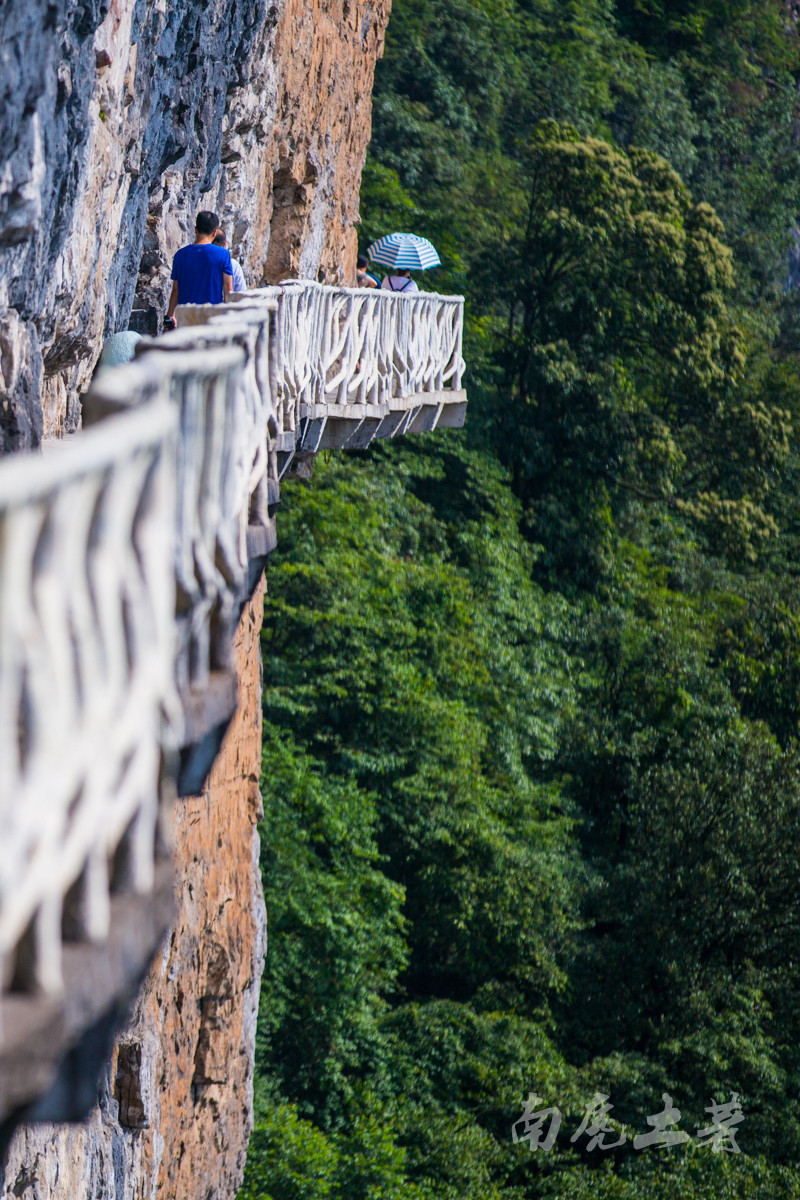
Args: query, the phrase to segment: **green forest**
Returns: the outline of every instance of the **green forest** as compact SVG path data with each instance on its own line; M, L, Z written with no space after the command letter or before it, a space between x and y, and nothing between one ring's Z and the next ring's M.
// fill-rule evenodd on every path
M781 0L395 0L374 96L373 137L363 181L361 245L398 228L429 236L444 261L420 286L466 296L467 428L317 461L313 479L284 487L265 615L262 867L270 930L257 1042L256 1121L241 1200L778 1200L800 1196L800 296L790 284L800 197L800 34L796 6ZM634 1146L669 1108L677 1144Z

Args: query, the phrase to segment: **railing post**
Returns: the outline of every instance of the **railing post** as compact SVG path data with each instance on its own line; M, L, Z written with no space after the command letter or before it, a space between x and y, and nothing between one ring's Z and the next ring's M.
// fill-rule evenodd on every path
M463 364L462 350L463 332L463 324L464 302L462 297L456 303L456 342L455 357L456 365L453 380L453 386L455 390L460 390L462 386Z

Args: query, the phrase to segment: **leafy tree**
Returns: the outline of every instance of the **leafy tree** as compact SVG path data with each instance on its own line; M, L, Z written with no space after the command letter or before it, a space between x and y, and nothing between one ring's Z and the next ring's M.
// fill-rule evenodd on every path
M355 1084L370 1062L376 1071L382 1053L378 1025L383 1008L405 959L401 918L402 890L381 872L376 841L376 817L373 799L345 780L323 779L317 765L294 746L291 737L266 727L265 817L262 826L261 857L271 941L280 950L270 956L262 991L256 1055L265 1079L272 1079L271 1098L280 1098L289 1088L302 1113L315 1112L317 1120L334 1129L342 1120Z
M798 714L800 710L800 615L796 579L752 581L716 632L715 657L728 679L744 716L765 722L784 748L799 737Z
M613 597L602 604L547 596L531 582L533 555L518 532L519 510L492 460L435 441L320 465L313 485L289 489L265 624L266 705L270 726L265 747L263 862L272 940L259 1029L260 1113L245 1197L278 1195L468 1197L580 1196L593 1187L632 1198L674 1194L676 1172L699 1197L789 1185L778 1169L672 1159L642 1165L621 1150L611 1176L568 1141L588 1098L599 1087L612 1094L630 1135L670 1088L690 1123L702 1121L709 1097L740 1089L747 1111L746 1151L793 1156L796 1121L791 1094L795 973L797 768L759 726L741 717L742 670L724 649L742 635L742 602L722 569L682 564L681 590L675 591L672 570L630 544L618 555ZM563 1108L564 1133L549 1159L510 1144L509 1129L532 1085ZM791 712L791 692L775 711Z
M559 816L559 793L549 784L534 787L526 775L524 762L550 756L556 715L549 697L554 679L566 666L562 655L548 651L559 617L558 604L544 602L524 579L527 555L518 542L517 561L500 559L491 544L498 530L514 531L516 513L494 478L479 479L486 467L457 452L443 454L440 467L421 451L409 484L424 500L402 492L401 480L384 478L380 458L371 473L354 477L351 466L331 468L301 508L305 562L278 562L273 577L264 651L269 681L265 693L270 719L289 720L308 746L381 800L381 848L391 855L393 877L405 889L411 952L408 987L471 994L489 971L537 999L559 983L552 946L560 931L566 936L563 887L557 867L567 826ZM463 471L462 489L474 509L471 522L447 528L432 523L430 504L452 504L447 487ZM549 939L519 924L520 907L549 913ZM510 636L519 644L516 654L498 656L491 647ZM523 662L532 693L520 704L517 692Z
M503 352L507 394L500 408L498 436L514 466L516 491L529 503L529 521L559 570L575 552L577 524L596 529L574 570L585 587L599 567L606 505L618 506L621 492L672 504L708 529L716 544L737 555L754 556L759 544L777 529L762 505L769 478L788 456L789 414L760 397L750 400L738 382L745 364L741 339L728 306L733 284L732 255L724 243L722 226L707 204L696 205L669 164L646 150L623 152L602 141L581 139L575 130L546 122L535 130L527 163L530 191L526 225L502 261L510 329Z
M468 431L316 464L312 482L285 486L264 627L265 736L262 862L271 934L258 1034L257 1121L243 1194L246 1200L537 1200L800 1197L800 1074L797 1069L798 773L799 345L796 296L782 292L800 179L796 145L798 41L781 0L569 0L397 0L376 82L373 142L363 188L364 243L393 227L413 228L438 244L444 265L425 285L467 294ZM631 1142L670 1092L689 1132L706 1123L708 1105L737 1091L745 1107L740 1155L716 1155L693 1142L673 1152L636 1152ZM509 1135L532 1088L564 1114L553 1151L535 1154ZM595 1091L610 1095L620 1147L590 1152L570 1139Z

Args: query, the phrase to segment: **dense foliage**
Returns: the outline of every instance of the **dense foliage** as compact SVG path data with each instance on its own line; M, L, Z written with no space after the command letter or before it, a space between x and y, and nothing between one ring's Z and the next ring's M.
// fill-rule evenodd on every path
M785 288L800 188L797 91L800 51L791 5L775 0L396 0L375 94L375 135L364 183L364 243L390 228L412 228L433 238L445 260L434 286L468 295L469 429L317 462L312 482L285 487L263 637L265 692L262 865L271 932L258 1035L257 1116L243 1200L732 1200L800 1197L800 760L799 326L795 293ZM534 1152L511 1134L529 1092L564 1115L551 1150ZM692 1140L669 1149L633 1148L668 1094ZM734 1132L742 1153L713 1152L696 1134L735 1093L745 1116ZM604 1144L573 1137L596 1093L611 1098Z

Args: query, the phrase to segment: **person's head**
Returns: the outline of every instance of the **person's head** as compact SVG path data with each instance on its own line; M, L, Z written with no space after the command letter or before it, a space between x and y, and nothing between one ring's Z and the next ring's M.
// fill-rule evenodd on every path
M216 233L213 240L213 244L223 247L227 245L226 235L223 229L219 228Z
M204 237L211 237L216 233L220 226L220 222L218 216L213 212L206 210L198 212L196 220L195 229L197 234Z
M366 255L360 254L357 258L357 269L360 271L366 271L369 264L369 260Z

